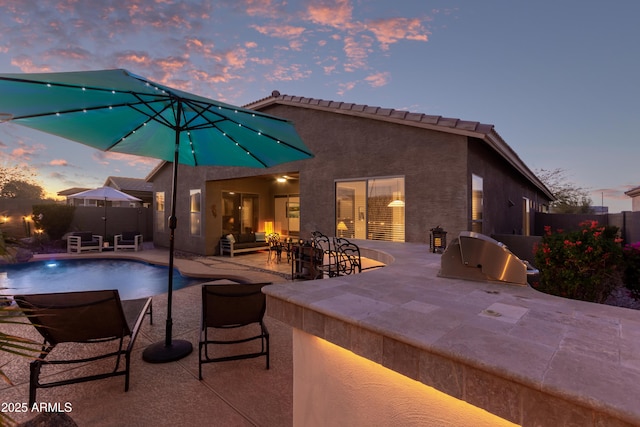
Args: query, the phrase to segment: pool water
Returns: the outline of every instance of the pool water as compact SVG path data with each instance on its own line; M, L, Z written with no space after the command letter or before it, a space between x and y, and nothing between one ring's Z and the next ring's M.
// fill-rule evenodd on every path
M95 260L84 259L80 260L54 260L5 265L0 266L0 294L8 295L110 289L118 289L121 300L133 299L151 296L167 292L168 274L168 267L159 266L137 261L125 260L97 259ZM183 276L174 268L173 279L173 289L175 290L206 281L206 279L197 279Z

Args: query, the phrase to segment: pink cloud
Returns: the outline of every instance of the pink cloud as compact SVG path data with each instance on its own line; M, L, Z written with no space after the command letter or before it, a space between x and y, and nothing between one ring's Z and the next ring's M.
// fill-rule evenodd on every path
M151 158L132 155L123 153L113 152L108 152L96 151L92 156L98 163L106 165L112 162L123 162L130 166L139 166L152 167L158 164L159 160Z
M344 95L347 92L351 90L356 86L356 82L347 82L345 83L340 83L339 85L339 89L337 93L340 95Z
M307 10L309 20L315 23L332 27L344 30L344 29L352 26L352 6L349 0L330 0L326 1L317 1L310 4Z
M216 84L217 83L225 83L227 82L232 78L228 75L224 75L220 73L211 74L206 71L202 70L192 70L189 74L193 79L200 82Z
M92 54L88 51L84 49L76 47L77 48L59 49L53 49L46 51L42 58L47 59L58 59L69 60L82 61L91 58Z
M224 52L221 56L224 62L226 62L230 67L235 68L244 68L247 60L247 53L245 49L235 49Z
M354 71L357 69L366 68L366 60L370 51L372 39L364 35L360 40L357 40L353 37L346 37L344 41L344 51L347 57L347 62L345 62L344 67L346 71Z
M252 16L268 16L272 14L273 8L273 2L270 0L244 0L243 6L246 11L247 15Z
M303 70L303 65L299 64L292 64L288 66L280 65L276 65L276 66L269 75L266 76L266 79L271 82L276 81L294 81L303 79L308 78L311 74L311 70Z
M274 24L263 26L253 25L252 28L262 34L274 37L281 38L286 38L288 39L298 37L305 31L305 27L285 25Z
M369 76L365 78L365 82L366 81L373 87L380 87L386 85L388 82L390 77L390 73L388 72L381 72Z
M373 33L381 44L383 49L388 49L390 44L395 43L403 39L426 42L428 41L429 32L423 28L421 20L416 18L411 19L407 18L392 18L388 19L384 19L371 21L367 23L367 29Z
M11 65L17 67L20 71L28 73L45 72L50 72L53 70L47 65L36 65L30 57L23 55L12 57L11 61Z
M32 145L28 145L22 142L19 142L19 146L13 149L9 155L12 160L19 162L27 161L31 160L33 155L38 153L47 148L43 145L39 144Z
M99 151L97 151L92 154L92 159L98 163L99 164L103 165L107 165L110 163L107 158L106 153Z
M331 74L335 71L336 67L336 65L332 65L330 66L324 66L323 69L324 73L327 74Z
M137 51L139 52L129 51L124 51L117 54L116 55L117 60L119 64L127 63L143 65L148 64L152 61L148 53Z
M62 159L54 159L49 162L49 165L54 166L68 166L68 162L66 160Z

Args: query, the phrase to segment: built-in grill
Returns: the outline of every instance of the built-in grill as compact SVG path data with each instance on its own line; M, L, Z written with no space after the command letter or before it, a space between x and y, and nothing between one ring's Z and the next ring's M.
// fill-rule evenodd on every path
M527 285L527 274L535 274L535 270L528 268L528 264L517 257L502 243L480 233L464 231L450 243L442 255L440 277L456 278L479 281L487 281L523 285Z

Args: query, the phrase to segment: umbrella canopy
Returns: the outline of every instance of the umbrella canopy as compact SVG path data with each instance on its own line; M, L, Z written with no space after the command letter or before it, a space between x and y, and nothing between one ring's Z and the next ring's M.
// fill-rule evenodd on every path
M0 116L11 116L11 122L60 136L105 151L112 151L174 161L176 131L179 135L178 163L192 166L201 165L268 167L285 162L313 157L289 121L191 94L155 83L124 70L104 70L99 71L29 74L0 74Z
M101 187L96 189L88 190L84 191L67 196L68 198L75 199L94 200L117 201L142 201L142 200L111 187Z
M172 272L173 268L177 178L177 164L259 167L270 167L282 163L313 157L289 121L216 101L158 84L124 70L103 70L98 71L28 74L0 74L0 119L66 138L105 151L112 151L155 158L173 162L172 202L169 223L170 234L167 317L165 342L153 344L144 351L143 356L149 362L165 362L180 359L192 351L190 342L171 339Z

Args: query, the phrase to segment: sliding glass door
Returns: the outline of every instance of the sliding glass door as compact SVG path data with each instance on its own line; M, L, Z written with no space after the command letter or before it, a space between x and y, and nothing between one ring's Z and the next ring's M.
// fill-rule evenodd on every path
M335 235L339 237L374 240L397 241L403 242L405 238L405 208L404 177L380 177L349 181L342 181L336 182L336 214Z

